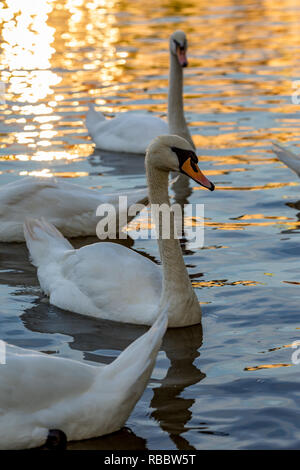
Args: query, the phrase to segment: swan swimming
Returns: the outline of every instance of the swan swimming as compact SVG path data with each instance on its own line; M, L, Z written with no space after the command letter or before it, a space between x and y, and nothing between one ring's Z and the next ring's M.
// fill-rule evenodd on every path
M147 189L139 189L128 192L122 191L118 193L107 194L78 185L50 178L25 177L0 187L0 242L24 242L23 224L26 217L44 217L53 224L68 238L92 235L96 235L96 226L100 219L96 214L97 207L101 204L108 203L119 209L119 195L127 196L127 207L122 209L127 212L129 206L136 203L145 203L147 199ZM126 223L128 219L122 217Z
M38 268L37 273L41 288L49 297L50 303L64 309L85 315L127 323L150 325L154 323L159 305L168 308L168 327L180 327L201 323L201 309L189 278L178 239L174 237L158 239L162 268L142 255L119 244L113 243L95 243L75 250L54 226L43 220L28 219L24 225L24 234L32 263ZM146 167L150 204L170 204L168 193L168 175L170 171L177 171L187 175L199 184L213 191L215 186L202 174L197 164L198 159L190 143L178 136L167 135L156 138L149 146L146 155Z
M153 115L134 112L129 112L119 113L117 117L107 120L103 114L95 111L94 106L90 104L90 109L86 118L86 126L90 135L95 143L97 148L108 151L128 153L144 154L149 143L157 136L169 133L178 135L186 139L192 146L195 149L184 115L183 100L183 73L182 69L188 65L186 54L188 45L185 32L178 30L171 35L169 43L170 49L170 65L168 99L168 123L165 121Z
M6 364L0 364L0 450L11 450L26 449L43 446L59 450L65 447L67 441L87 439L115 432L123 427L135 405L142 395L151 375L167 324L166 312L162 311L151 328L128 347L110 364L96 366L66 358L58 357L6 344Z

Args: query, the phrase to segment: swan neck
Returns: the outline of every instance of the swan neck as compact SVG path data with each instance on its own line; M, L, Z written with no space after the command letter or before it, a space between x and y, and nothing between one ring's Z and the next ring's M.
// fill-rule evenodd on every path
M183 95L183 70L178 61L177 57L170 51L170 67L169 80L168 103L168 120L169 130L171 134L179 135L189 141L190 144L195 148L186 122L184 114Z
M156 226L157 240L159 248L163 271L163 288L160 303L163 309L168 304L169 326L184 326L188 324L192 324L199 323L201 316L201 310L192 286L189 277L184 261L179 240L175 235L175 222L171 212L168 221L170 228L168 238L163 238L164 233L161 229L161 225L162 219L156 219ZM149 191L149 198L151 206L151 212L154 212L154 204L157 205L167 204L170 209L170 202L168 194L168 172L154 167L146 160L146 167Z

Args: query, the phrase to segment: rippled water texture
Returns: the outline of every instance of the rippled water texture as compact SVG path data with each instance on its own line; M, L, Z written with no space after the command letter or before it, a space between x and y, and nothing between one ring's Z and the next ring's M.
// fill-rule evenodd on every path
M58 176L101 191L145 186L143 158L112 157L96 152L84 126L84 118L90 101L111 117L116 112L139 109L165 116L168 75L168 38L173 29L184 29L189 39L189 66L185 71L185 110L201 162L201 168L217 186L214 194L194 187L188 202L205 204L205 243L202 249L189 249L183 246L186 263L203 309L203 332L200 326L171 331L166 334L156 367L146 390L127 423L127 428L113 435L89 441L69 444L69 448L126 449L209 449L296 448L300 446L299 394L300 366L292 363L292 342L300 339L299 303L300 299L299 252L300 242L300 185L297 176L278 162L271 150L271 139L292 143L300 150L299 105L292 103L292 81L300 78L300 9L298 0L217 0L213 2L198 0L179 1L51 0L6 0L0 5L1 39L0 77L5 100L1 105L0 185L28 175ZM0 318L1 338L14 344L80 360L109 362L146 328L100 321L69 313L48 305L41 292L24 244L0 244ZM155 240L134 241L135 249L158 260L158 251ZM74 241L77 247L97 239Z

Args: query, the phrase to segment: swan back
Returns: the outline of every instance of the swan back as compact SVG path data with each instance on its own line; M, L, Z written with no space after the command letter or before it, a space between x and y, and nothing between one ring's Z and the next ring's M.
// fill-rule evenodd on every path
M1 412L0 435L0 449L6 450L15 449L24 449L41 446L45 443L49 429L58 429L65 433L68 440L80 440L99 436L116 431L124 425L133 408L145 389L153 369L158 351L167 326L167 312L163 311L149 330L126 348L112 364L101 366L92 365L7 345L6 364L0 367L0 408Z

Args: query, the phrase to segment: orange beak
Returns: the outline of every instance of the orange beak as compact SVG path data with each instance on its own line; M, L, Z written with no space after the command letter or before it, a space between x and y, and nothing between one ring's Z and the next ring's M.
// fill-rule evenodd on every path
M213 191L215 188L214 184L207 179L200 169L196 163L192 162L191 158L188 158L183 164L181 168L181 171L198 183L211 191Z
M176 50L177 55L179 63L182 67L186 67L188 65L188 61L186 55L186 51L178 46Z

